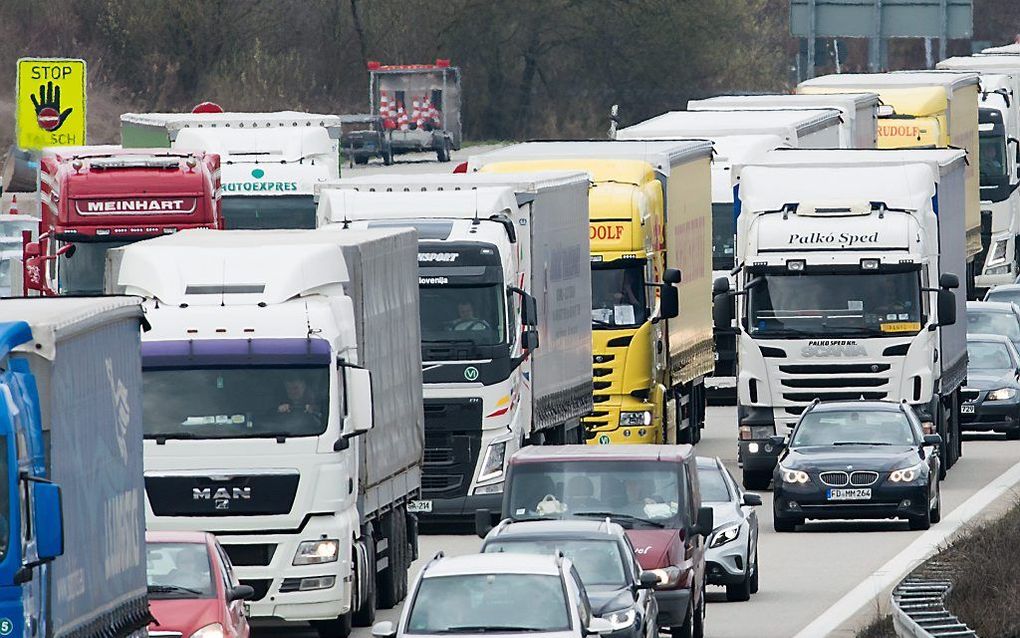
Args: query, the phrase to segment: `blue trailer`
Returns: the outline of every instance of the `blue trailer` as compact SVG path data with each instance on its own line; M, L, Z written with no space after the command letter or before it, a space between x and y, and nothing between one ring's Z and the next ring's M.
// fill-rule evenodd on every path
M117 638L143 634L149 622L145 568L139 325L144 320L137 300L123 297L101 298L37 298L0 301L0 469L0 637L49 638Z

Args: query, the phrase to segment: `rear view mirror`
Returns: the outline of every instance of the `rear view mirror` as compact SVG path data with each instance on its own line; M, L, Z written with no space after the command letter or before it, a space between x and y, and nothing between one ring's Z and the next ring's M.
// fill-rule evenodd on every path
M924 445L929 446L941 446L943 441L942 442L942 437L938 434L924 434L923 441Z
M678 291L672 284L661 288L659 303L659 319L668 319L677 317L679 314L679 300Z
M693 533L707 537L712 531L714 527L714 513L712 507L701 507L698 511L697 521L694 527Z
M392 621L381 621L374 624L372 627L371 633L374 638L394 638L396 635L396 630Z
M253 587L246 585L238 585L231 588L227 596L227 602L232 602L238 600L249 600L253 598L255 593Z
M532 351L539 347L539 336L537 330L530 328L522 332L521 339L523 350Z
M668 268L664 270L663 279L664 283L673 285L681 283L682 279L682 274L680 270L672 268Z
M719 277L714 280L712 289L713 297L730 292L730 282L728 277Z
M742 505L754 507L757 506L761 506L763 502L762 498L759 494L753 493L744 493L742 497Z
M344 437L349 438L363 434L371 430L374 424L373 407L373 396L371 376L371 372L363 368L347 365L343 365L347 416L343 433Z
M735 316L735 298L727 292L714 296L712 310L713 324L716 329L730 329Z
M24 254L26 258L37 257L41 255L41 245L37 242L30 242L24 245Z
M48 482L37 481L32 483L33 500L36 510L37 524L35 529L37 536L37 552L40 562L48 562L64 554L64 540L61 495L61 491L58 485Z
M955 293L948 289L943 288L937 291L937 300L938 326L950 326L955 324L957 320L956 303Z
M940 275L939 282L939 287L945 289L955 289L959 288L959 280L958 276L952 273L944 273Z
M538 320L537 303L534 297L515 286L510 286L508 290L521 296L521 322L523 326L536 326Z
M586 635L599 635L612 633L614 629L613 625L609 620L595 616L591 618L585 632Z
M639 588L646 589L651 589L660 583L659 578L653 571L642 571L639 576Z
M786 446L786 439L784 435L773 435L769 437L770 444L777 448L781 448Z

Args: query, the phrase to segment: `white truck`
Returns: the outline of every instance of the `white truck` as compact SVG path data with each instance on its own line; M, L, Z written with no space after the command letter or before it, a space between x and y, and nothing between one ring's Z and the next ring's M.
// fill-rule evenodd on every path
M319 223L326 228L415 227L419 235L418 251L426 438L422 498L413 504L415 511L431 521L468 522L479 508L499 512L507 459L524 444L582 443L581 417L592 411L592 334L591 330L587 175L579 173L539 173L493 176L431 175L384 175L344 181L319 193Z
M966 374L965 294L953 292L965 267L965 152L957 150L778 150L733 171L738 213L737 245L738 273L735 294L725 278L716 283L715 324L729 326L735 313L738 327L738 438L744 485L755 490L768 487L779 450L770 443L770 436L789 433L802 411L814 400L884 399L911 403L928 432L942 435L945 464L950 467L960 456L959 418L962 387ZM723 303L722 294L737 304Z
M291 231L186 231L116 249L117 284L125 293L142 297L151 329L143 335L142 357L146 516L150 530L208 530L218 535L242 582L256 590L249 607L253 620L309 621L323 638L348 635L352 624L371 625L376 607L390 608L406 595L408 567L417 553L416 520L406 512L407 502L419 499L424 436L419 345L416 238L412 231L383 230L340 233L295 230Z
M826 95L790 94L742 95L726 95L697 100L688 101L687 107L688 111L731 111L793 110L825 108L839 110L841 115L840 136L839 148L875 148L877 140L878 109L881 101L876 93L855 93Z
M979 74L980 88L978 111L979 164L983 244L987 249L975 282L978 289L985 289L1001 284L1014 282L1020 273L1020 243L1016 240L1020 232L1020 101L1020 55L982 55L978 56L949 58L938 63L937 69L961 72L975 72Z
M121 137L124 148L168 147L177 149L200 150L219 154L221 162L222 211L226 229L313 229L315 222L314 186L318 184L339 179L341 123L340 116L287 111L264 113L231 112L215 113L129 113L121 115Z

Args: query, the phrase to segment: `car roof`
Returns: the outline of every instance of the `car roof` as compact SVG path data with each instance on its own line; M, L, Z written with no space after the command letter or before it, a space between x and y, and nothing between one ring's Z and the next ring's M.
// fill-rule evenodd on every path
M698 468L706 468L706 469L719 467L719 460L717 457L697 456L696 459L696 463Z
M579 445L542 446L528 446L515 453L511 458L511 462L527 463L545 461L614 461L618 460L629 461L649 461L682 462L693 456L694 448L690 445L655 445L647 444L594 446L581 444Z
M845 410L868 411L884 411L893 412L900 411L900 403L890 401L868 400L849 400L847 401L837 401L821 402L808 406L808 410L813 411L841 411Z
M155 531L147 530L145 533L145 539L147 543L208 543L212 535L206 532L194 531Z
M621 538L625 536L625 530L619 524L602 520L564 519L554 520L506 522L494 528L485 542L516 538L545 538L599 540L612 540Z
M999 292L1016 292L1020 291L1020 284L1015 283L1011 284L1006 284L998 285L988 291L985 295L992 294ZM1020 58L1017 59L1020 61Z
M1010 339L1003 335L983 333L973 333L967 335L967 342L992 342L1006 344L1012 343Z
M559 575L558 557L551 554L484 553L440 558L427 565L423 573L424 578L459 575L492 574L500 573L517 574ZM568 559L560 559L566 563Z
M1000 313L1015 312L1013 303L1009 302L981 301L968 301L965 308L969 311L999 312Z

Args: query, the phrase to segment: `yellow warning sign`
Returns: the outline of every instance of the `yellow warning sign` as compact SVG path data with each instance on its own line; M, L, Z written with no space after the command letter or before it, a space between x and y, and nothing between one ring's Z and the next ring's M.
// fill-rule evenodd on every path
M23 58L18 60L16 118L17 138L19 147L29 150L36 150L44 147L82 145L86 144L86 62L79 59L45 59Z

